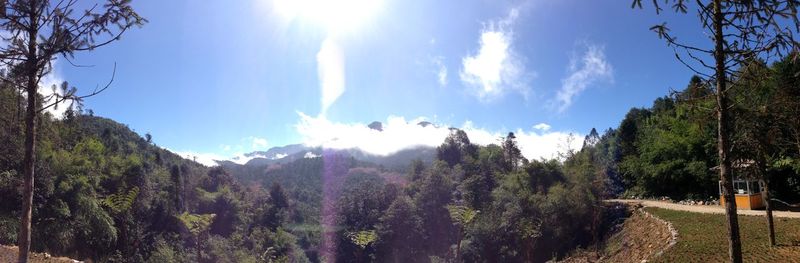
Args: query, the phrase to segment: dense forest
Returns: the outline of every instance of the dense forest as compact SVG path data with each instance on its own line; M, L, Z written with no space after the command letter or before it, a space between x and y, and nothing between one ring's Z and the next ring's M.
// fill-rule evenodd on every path
M593 161L597 156L590 146L578 153L569 153L565 161L525 160L517 147L512 133L499 145L479 146L471 143L463 131L455 130L437 150L435 163L414 162L402 173L354 159L345 152L326 150L322 157L304 158L291 162L263 167L261 177L238 178L221 166L209 168L180 157L153 144L149 133L142 137L121 124L77 110L68 110L61 119L44 112L39 118L41 123L33 215L33 250L82 259L92 259L105 262L299 262L332 259L339 261L426 261L430 260L501 261L543 260L562 255L577 245L589 245L601 230L597 224L603 212L599 205L605 184ZM2 89L1 140L4 145L0 165L0 197L4 204L0 213L0 244L15 244L18 224L20 197L20 153L22 137L18 111L24 104L11 89Z
M628 112L618 128L606 132L602 143L615 145L614 164L610 169L622 179L626 191L625 196L654 197L666 196L676 200L687 198L697 200L719 198L718 173L713 169L719 163L715 153L716 149L715 101L710 87L698 77L692 77L685 89L655 100L651 108L633 108ZM730 90L732 103L731 111L737 116L733 124L731 155L734 162L734 174L736 178L762 180L768 182L773 197L790 202L800 202L800 105L800 63L790 55L770 66L760 61L754 61L741 69Z

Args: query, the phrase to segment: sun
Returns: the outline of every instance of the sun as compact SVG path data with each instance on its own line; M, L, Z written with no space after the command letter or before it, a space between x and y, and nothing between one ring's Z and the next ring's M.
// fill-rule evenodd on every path
M353 31L364 25L379 12L383 5L383 0L273 0L273 5L278 14L289 20L298 19L316 24L332 33L339 33Z

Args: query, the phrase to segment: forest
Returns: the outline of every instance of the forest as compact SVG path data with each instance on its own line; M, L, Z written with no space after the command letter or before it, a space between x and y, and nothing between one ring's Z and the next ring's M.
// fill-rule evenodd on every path
M56 119L48 113L41 115L42 125L33 221L33 251L45 251L74 258L113 262L315 262L328 258L344 262L393 261L541 261L562 255L575 247L590 245L601 231L602 210L599 205L605 189L604 177L594 162L607 157L589 145L578 153L565 153L566 160L527 160L521 156L512 133L499 145L479 146L471 143L463 131L455 130L439 148L432 164L414 161L403 173L353 159L344 152L328 151L321 157L307 158L262 168L263 173L256 179L231 173L221 166L209 168L182 158L153 144L149 134L141 137L127 127L111 120L69 110L62 119ZM4 147L0 187L3 203L19 203L19 147ZM5 145L20 145L22 138L17 119L18 105L15 94L4 88L2 95L2 140ZM20 208L10 205L2 207L0 244L15 244ZM322 245L325 238L332 242Z

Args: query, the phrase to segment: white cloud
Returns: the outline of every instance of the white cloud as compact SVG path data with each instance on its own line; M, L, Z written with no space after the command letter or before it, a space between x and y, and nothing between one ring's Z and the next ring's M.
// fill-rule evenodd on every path
M565 132L540 132L518 130L515 133L519 147L523 155L529 159L550 159L559 158L559 153L566 153L571 150L579 150L582 146L583 140L583 136L575 133Z
M268 158L264 155L256 154L248 156L247 156L243 154L239 154L233 157L219 160L228 160L235 163L242 165L246 164L248 162L253 159L258 158L263 158L267 159Z
M438 56L431 59L432 64L435 68L435 72L437 76L437 80L439 85L443 87L447 86L447 80L448 72L447 68L444 64L443 60L444 58L440 56Z
M311 152L306 152L304 156L304 158L313 158L320 157L320 155L315 154Z
M304 144L315 147L320 146L327 148L338 149L358 148L366 152L377 155L386 155L417 146L425 146L434 147L439 146L450 133L447 125L439 126L430 125L423 127L416 124L427 119L422 117L406 121L405 117L389 116L383 126L383 131L379 131L368 128L365 123L342 123L330 121L325 116L312 117L298 111L300 119L295 128L302 138ZM529 159L550 158L556 158L558 152L566 152L564 145L569 137L570 133L565 131L551 132L516 129L515 133L521 150L524 156ZM507 131L492 131L476 127L472 122L468 121L459 127L466 132L472 142L480 145L497 144L502 136L507 135ZM579 149L582 143L579 139L570 143L570 149ZM578 134L574 138L584 138Z
M383 125L383 131L374 130L361 123L348 124L329 121L325 116L314 117L298 112L300 120L295 126L298 133L302 136L304 144L312 146L321 146L336 149L359 148L370 153L380 155L387 155L406 148L421 145L431 146L440 144L449 131L444 128L436 128L432 126L424 127L415 124L425 119L416 119L409 122L402 117L390 116Z
M224 144L220 144L219 147L221 151L221 154L215 153L206 153L191 151L172 151L186 159L193 160L199 163L210 167L218 165L216 161L219 160L228 160L240 164L244 164L255 158L269 158L265 156L256 154L249 156L245 156L245 150L246 152L248 143L253 150L264 150L269 144L267 140L268 139L252 136L240 138L239 143L234 145Z
M210 167L217 166L218 164L215 160L226 160L227 158L216 154L210 153L201 153L190 151L175 151L169 150L186 159L195 161L203 165Z
M545 123L540 123L532 127L535 129L543 131L548 131L551 127L551 126Z
M223 151L227 152L231 151L232 147L229 145L221 144L220 147Z
M613 69L610 63L606 59L603 48L597 45L587 44L585 53L581 56L579 60L574 57L570 60L569 76L563 79L561 88L556 95L556 99L559 104L558 111L563 112L572 105L576 96L577 96L590 86L596 82L605 80L609 81L613 81Z
M257 137L249 137L250 140L252 140L252 146L250 146L254 149L262 149L267 147L268 146L268 142L266 139Z
M529 91L525 79L525 68L521 57L513 49L514 34L510 28L518 15L517 9L512 9L507 17L498 21L490 21L482 30L479 42L480 48L476 54L467 56L462 59L462 68L459 74L461 81L474 90L476 96L480 99L486 101L499 97L510 90L517 91L527 98Z
M52 64L52 70L40 80L38 92L40 94L46 99L50 98L50 100L44 101L41 103L46 106L56 102L56 96L63 96L62 83L64 83L64 79L61 75L58 69L56 60ZM73 106L73 108L77 105L73 105L72 100L66 100L68 101L61 102L57 105L52 106L46 109L46 111L52 114L54 118L62 119L66 110Z
M328 38L322 42L320 50L317 54L317 66L319 83L321 90L321 114L324 115L328 109L345 91L345 57L343 52L333 39Z

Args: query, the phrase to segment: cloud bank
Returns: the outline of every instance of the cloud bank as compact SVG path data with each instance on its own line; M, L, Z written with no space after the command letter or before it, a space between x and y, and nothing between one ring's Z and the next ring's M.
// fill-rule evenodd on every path
M562 85L555 98L559 104L558 111L563 112L571 106L577 96L590 86L600 81L613 81L613 69L610 63L607 62L603 47L591 44L587 44L586 49L582 56L578 60L574 57L570 60L569 72L568 76L562 80Z
M420 146L438 147L450 133L448 126L440 126L428 125L424 127L417 123L428 120L423 117L408 120L403 117L389 116L383 126L383 131L372 130L364 123L344 123L331 121L323 116L313 117L298 111L300 119L295 126L296 131L300 134L304 144L309 146L341 149L358 148L368 153L379 155L388 155L404 149ZM514 130L521 151L527 159L556 158L559 152L565 152L569 149L579 149L582 144L582 135L565 131L551 131L531 129L527 130L519 129ZM508 131L492 131L476 127L472 122L468 121L458 127L466 132L472 142L481 145L498 144L501 137L506 136ZM574 138L570 145L565 145L572 134Z
M212 153L202 153L190 151L177 151L166 149L173 152L184 158L189 160L193 160L203 165L210 167L218 165L216 160L225 160L229 158L223 156Z
M482 29L477 53L462 58L462 68L459 74L461 80L481 101L487 101L501 96L509 91L516 91L527 98L529 90L525 82L524 77L526 70L522 61L522 57L513 50L514 35L511 27L518 16L518 9L512 9L508 16L498 21L490 21Z

